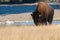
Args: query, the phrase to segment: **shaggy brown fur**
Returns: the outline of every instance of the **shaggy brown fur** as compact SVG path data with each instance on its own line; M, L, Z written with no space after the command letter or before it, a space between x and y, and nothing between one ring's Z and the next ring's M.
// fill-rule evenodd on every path
M54 11L52 7L46 3L44 2L39 2L36 9L32 14L32 19L33 17L34 23L37 25L44 24L48 25L47 24L48 21L50 25L51 24L53 19Z

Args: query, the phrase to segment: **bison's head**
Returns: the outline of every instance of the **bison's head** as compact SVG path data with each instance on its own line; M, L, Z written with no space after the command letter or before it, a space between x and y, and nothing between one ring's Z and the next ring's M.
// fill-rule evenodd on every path
M41 13L35 11L35 13L34 11L31 15L34 21L35 25L40 25L42 22L42 17Z

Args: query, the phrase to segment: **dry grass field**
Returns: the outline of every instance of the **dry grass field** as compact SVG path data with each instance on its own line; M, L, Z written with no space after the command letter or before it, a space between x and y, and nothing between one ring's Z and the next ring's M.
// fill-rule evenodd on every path
M1 27L0 25L0 40L60 40L60 25L49 25L45 26L36 26L38 27L34 26L13 26Z

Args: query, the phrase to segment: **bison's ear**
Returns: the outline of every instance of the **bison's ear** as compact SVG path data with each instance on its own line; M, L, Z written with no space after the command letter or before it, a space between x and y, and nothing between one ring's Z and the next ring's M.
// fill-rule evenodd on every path
M31 13L33 13L33 14L37 12L35 11Z

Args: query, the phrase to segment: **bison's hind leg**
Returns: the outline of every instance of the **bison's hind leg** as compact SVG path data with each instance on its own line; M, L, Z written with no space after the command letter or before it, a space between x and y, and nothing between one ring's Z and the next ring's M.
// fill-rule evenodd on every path
M51 24L52 24L53 19L53 15L52 15L48 17L48 23Z
M52 18L49 18L48 21L49 24L52 24Z
M48 18L48 23L51 24L52 24L54 14L54 10L53 9L50 13L49 17Z

